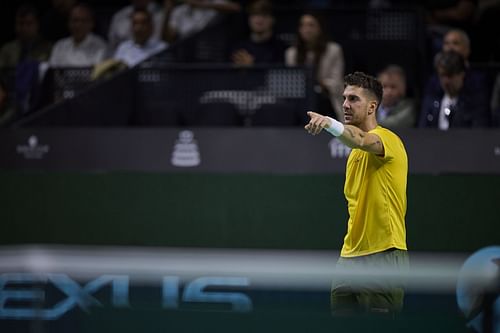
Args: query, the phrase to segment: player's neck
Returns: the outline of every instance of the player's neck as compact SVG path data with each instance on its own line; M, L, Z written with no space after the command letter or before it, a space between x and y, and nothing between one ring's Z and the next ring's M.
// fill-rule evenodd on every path
M368 118L364 123L360 124L359 128L366 132L368 132L374 129L378 126L377 120L374 118Z

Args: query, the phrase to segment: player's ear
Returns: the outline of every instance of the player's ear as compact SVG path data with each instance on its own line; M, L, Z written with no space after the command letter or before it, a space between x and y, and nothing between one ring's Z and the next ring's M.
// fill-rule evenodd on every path
M375 100L371 100L373 101L370 101L369 105L368 112L369 115L375 112L377 108L378 104L379 103Z

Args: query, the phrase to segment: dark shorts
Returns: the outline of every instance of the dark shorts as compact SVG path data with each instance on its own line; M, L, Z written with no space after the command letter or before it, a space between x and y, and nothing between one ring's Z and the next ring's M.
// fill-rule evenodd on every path
M391 249L386 251L364 256L348 258L340 257L337 262L335 276L332 281L331 298L331 306L332 314L339 315L362 312L387 314L400 312L403 306L404 292L404 278L400 275L406 275L409 269L409 257L407 251L395 249Z

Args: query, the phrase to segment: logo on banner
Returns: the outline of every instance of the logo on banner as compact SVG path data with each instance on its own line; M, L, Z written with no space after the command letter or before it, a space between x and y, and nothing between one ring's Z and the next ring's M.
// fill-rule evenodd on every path
M33 135L28 138L28 145L18 145L16 149L18 154L22 154L25 159L40 159L44 157L44 155L48 153L50 149L50 145L43 145L39 144L38 136Z
M90 314L93 307L110 306L114 308L132 308L134 303L130 301L131 288L129 275L101 275L92 280L82 284L65 274L56 274L6 273L0 275L0 319L29 320L39 319L44 320L57 320L72 310L77 308ZM162 282L154 287L159 289L157 307L166 310L211 311L247 313L253 311L253 302L245 291L250 285L249 279L245 277L215 276L204 276L195 278L189 281L181 281L181 276L163 276ZM55 294L59 300L55 302L45 302ZM109 301L105 301L104 297L108 297ZM109 292L103 294L104 289Z
M172 165L179 167L194 167L199 165L201 161L199 150L197 142L194 138L194 133L188 130L180 131L178 138L175 143L172 155L171 160Z
M331 153L331 157L335 159L343 159L348 157L352 149L345 145L336 138L332 138L329 143L330 153Z

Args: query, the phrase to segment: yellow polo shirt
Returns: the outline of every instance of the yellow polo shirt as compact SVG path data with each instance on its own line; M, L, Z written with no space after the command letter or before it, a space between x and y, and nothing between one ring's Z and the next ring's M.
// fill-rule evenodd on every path
M394 248L407 250L406 241L405 217L407 205L406 192L407 183L408 165L407 155L403 144L400 138L389 130L378 126L370 132L379 136L384 146L384 156L380 156L357 149L353 149L347 161L344 192L348 205L349 218L347 231L341 253L341 257L353 257L371 254Z

